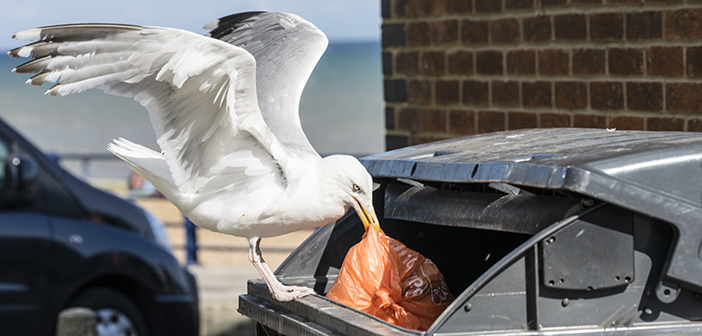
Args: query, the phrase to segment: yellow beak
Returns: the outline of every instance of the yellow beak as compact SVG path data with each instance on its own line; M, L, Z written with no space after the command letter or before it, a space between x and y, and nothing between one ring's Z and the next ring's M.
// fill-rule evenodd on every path
M354 208L364 225L364 227L367 231L370 225L373 225L374 228L378 233L380 229L378 219L373 207L367 208L364 206L354 197Z

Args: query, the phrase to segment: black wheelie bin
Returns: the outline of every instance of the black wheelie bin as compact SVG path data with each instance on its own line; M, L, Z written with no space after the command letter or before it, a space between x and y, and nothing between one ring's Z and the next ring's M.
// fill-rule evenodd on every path
M323 297L334 281L348 249L362 239L363 227L355 214L349 214L334 223L320 228L275 271L283 283L311 286L319 294L284 303L273 300L262 280L249 280L248 294L240 296L239 311L257 322L257 335L702 335L702 133L624 131L570 128L517 130L471 136L415 146L366 157L361 160L379 186L374 193L375 206L383 231L435 262L456 299L427 331L406 330Z

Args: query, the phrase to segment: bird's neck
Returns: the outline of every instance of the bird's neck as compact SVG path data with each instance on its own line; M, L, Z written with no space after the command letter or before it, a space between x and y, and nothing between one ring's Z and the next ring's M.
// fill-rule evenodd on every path
M343 200L337 197L333 191L334 185L329 185L328 181L319 178L322 174L317 173L315 168L311 168L308 173L297 179L288 182L288 186L285 192L279 201L274 202L273 206L268 210L276 212L276 216L302 216L299 220L304 220L310 224L310 228L321 226L334 221L342 217L348 210L349 206L345 204Z

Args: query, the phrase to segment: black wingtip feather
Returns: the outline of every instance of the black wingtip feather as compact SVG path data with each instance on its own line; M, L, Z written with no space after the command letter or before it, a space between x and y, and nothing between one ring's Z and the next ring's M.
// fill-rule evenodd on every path
M108 37L128 31L137 31L144 27L134 25L124 24L112 24L90 23L83 24L68 24L52 26L41 27L41 39L45 41L58 42L83 41Z
M46 61L54 56L50 54L44 56L33 59L18 66L14 69L16 73L21 74L37 73L44 70L45 65Z
M218 26L209 33L209 36L218 39L234 30L240 26L242 22L266 12L264 11L253 11L247 12L238 13L223 17L219 19Z
M19 58L18 51L19 53L19 49L21 49L21 47L17 47L7 52L8 55L12 58Z

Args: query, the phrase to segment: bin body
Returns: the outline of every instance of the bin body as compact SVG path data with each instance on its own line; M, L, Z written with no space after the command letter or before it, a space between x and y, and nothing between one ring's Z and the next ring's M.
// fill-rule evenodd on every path
M363 226L354 213L319 229L288 258L275 273L284 283L311 286L319 295L284 303L272 300L262 280L249 280L249 293L240 297L240 312L256 320L260 334L349 335L397 335L412 334L445 335L600 334L655 335L664 334L700 334L702 326L702 250L702 134L665 132L633 132L586 129L531 129L479 135L400 149L360 159L380 186L374 193L374 204L384 231L435 262L456 299L426 332L402 329L322 297L335 279L347 250L361 239Z

